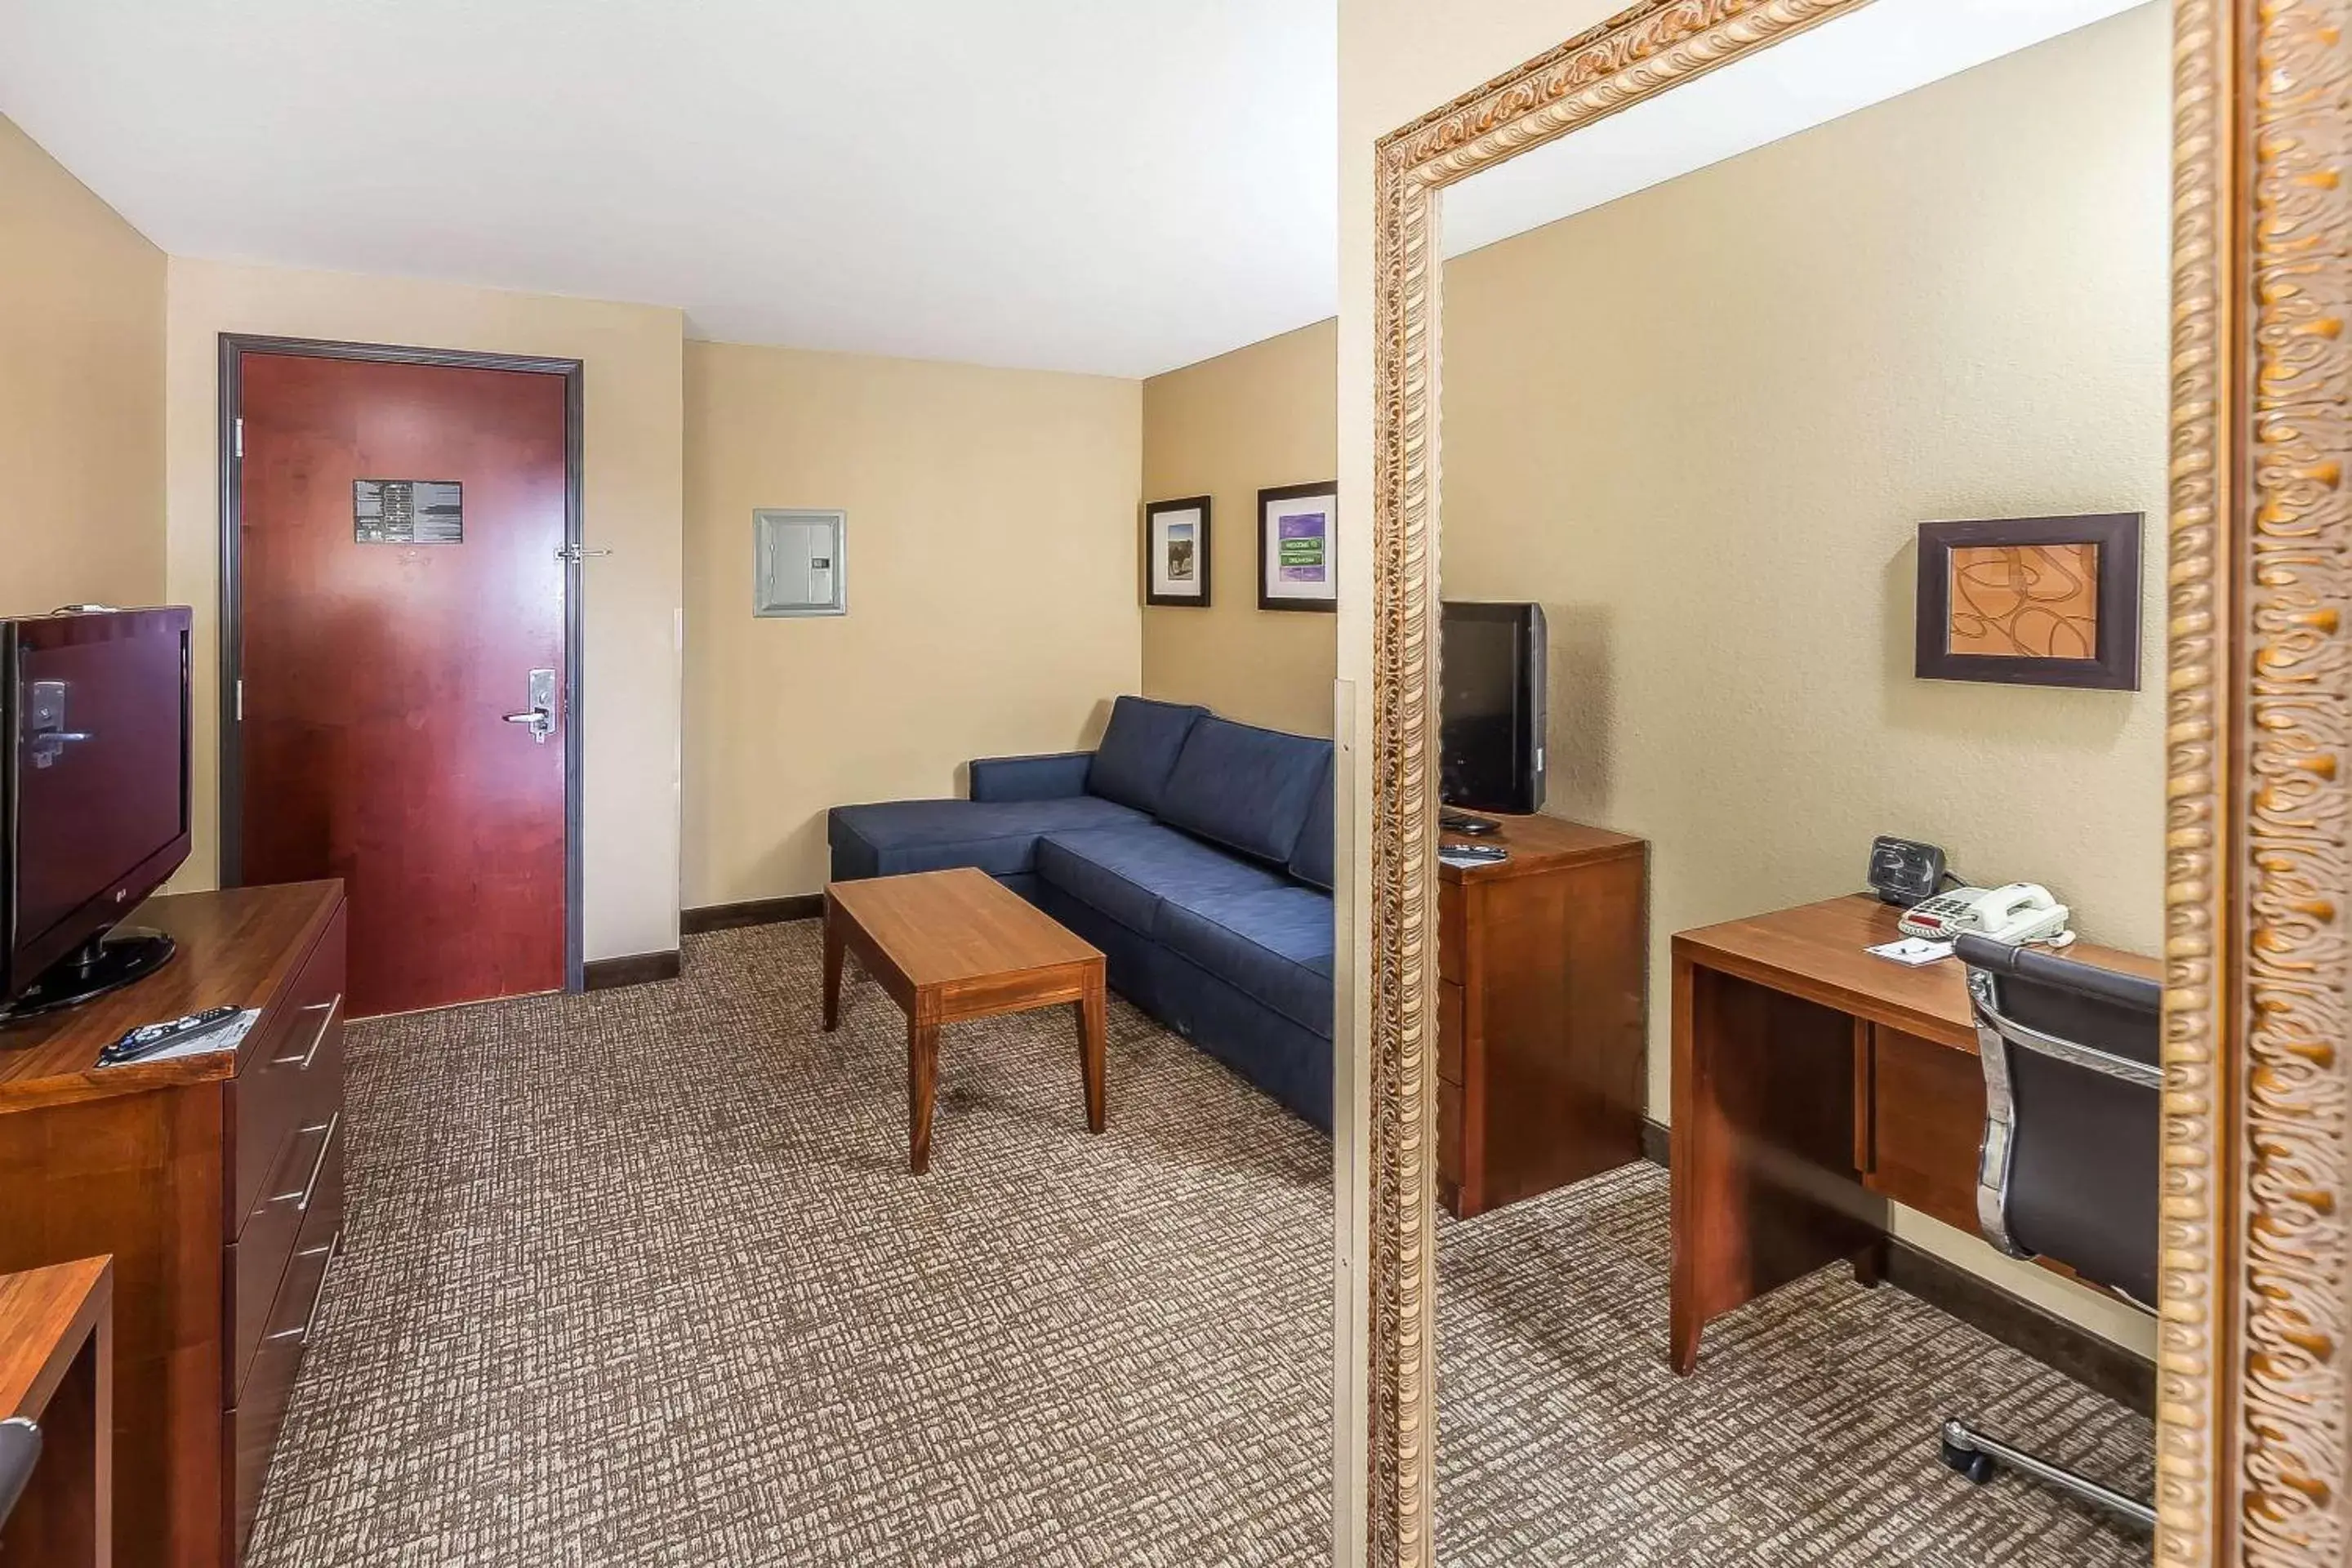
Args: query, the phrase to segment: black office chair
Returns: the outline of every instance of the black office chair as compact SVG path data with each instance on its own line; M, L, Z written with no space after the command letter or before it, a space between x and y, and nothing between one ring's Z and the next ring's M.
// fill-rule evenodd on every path
M2089 1282L2108 1287L2152 1312L2156 1302L2158 1238L2161 989L2159 984L2033 950L1961 934L1955 950L1967 967L1988 1105L1978 1180L1978 1213L1983 1236L2011 1257L2056 1258ZM2001 1467L2012 1468L2152 1530L2151 1506L2003 1442L1953 1416L1941 1426L1942 1458L1954 1470L1982 1485Z
M0 1525L4 1525L29 1483L42 1449L40 1427L26 1417L15 1416L0 1422Z

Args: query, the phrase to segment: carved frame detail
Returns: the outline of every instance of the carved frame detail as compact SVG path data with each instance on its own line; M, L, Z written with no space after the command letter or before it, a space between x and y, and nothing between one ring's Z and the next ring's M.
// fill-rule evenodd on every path
M2352 1147L2352 657L2345 611L2352 592L2352 346L2344 332L2352 290L2352 0L2175 0L2175 214L2167 764L2167 1000L2156 1559L2179 1568L2336 1568L2352 1547L2347 1510L2347 1180ZM1373 700L1371 847L1369 1561L1379 1568L1425 1568L1433 1557L1435 908L1433 777L1439 384L1436 199L1444 186L1863 5L1868 0L1648 0L1381 139L1375 153Z

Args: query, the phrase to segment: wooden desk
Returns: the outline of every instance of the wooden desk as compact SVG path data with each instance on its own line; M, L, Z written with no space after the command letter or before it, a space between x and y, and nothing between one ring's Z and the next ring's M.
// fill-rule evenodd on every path
M112 1560L112 1413L111 1364L113 1274L110 1259L100 1257L0 1277L0 1419L22 1417L41 1427L41 1454L26 1489L0 1529L0 1562L51 1568L107 1568Z
M1694 1370L1705 1324L1770 1289L1844 1257L1874 1279L1890 1199L1975 1234L1975 1178L1986 1103L1963 966L1955 959L1913 968L1863 951L1897 937L1898 910L1857 894L1677 934L1673 941L1673 1056L1671 1364L1681 1374ZM2137 974L2158 975L2157 961L2084 943L2066 950L2069 957Z
M215 1568L241 1560L315 1303L341 1229L344 898L341 882L330 881L156 897L132 913L134 922L167 931L179 945L173 961L135 984L80 1006L0 1026L0 1271L27 1268L111 1254L118 1306L113 1361L114 1541L124 1562L143 1568ZM261 1009L261 1016L236 1047L118 1068L98 1068L98 1052L129 1027L217 1005Z

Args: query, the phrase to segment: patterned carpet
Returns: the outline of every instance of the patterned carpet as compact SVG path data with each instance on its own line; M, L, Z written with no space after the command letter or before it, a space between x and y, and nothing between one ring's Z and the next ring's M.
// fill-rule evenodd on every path
M2150 1562L2148 1538L2012 1476L1976 1489L1941 1466L1933 1433L1946 1414L1975 1416L1984 1428L2144 1497L2153 1481L2149 1422L1892 1287L1866 1289L1842 1266L1820 1271L1709 1326L1694 1376L1680 1380L1666 1368L1669 1183L1664 1169L1645 1163L1460 1225L1441 1221L1439 1558L1451 1568L1602 1563L1635 1568L1727 1564L1937 1568L2096 1568Z
M885 997L855 983L839 1035L817 1031L817 927L808 921L691 939L680 983L415 1016L353 1027L349 1042L349 1248L331 1277L253 1542L251 1568L814 1565L1319 1565L1328 1562L1328 1144L1122 1003L1112 1005L1110 1131L1083 1135L1074 1029L1065 1011L956 1026L945 1035L932 1172L906 1174L903 1025ZM1446 1564L2103 1564L2146 1561L2145 1544L2010 1479L1975 1490L1937 1465L1926 1422L1949 1406L1993 1416L2137 1485L2147 1478L2147 1425L1904 1296L1824 1273L1716 1325L1696 1379L1664 1373L1665 1179L1642 1166L1441 1233L1441 1561Z
M1319 1561L1329 1542L1328 1143L1121 1003L1111 1009L1109 1131L1085 1135L1072 1010L1022 1015L946 1030L930 1173L907 1173L904 1022L870 982L849 986L839 1034L818 1032L819 926L803 921L692 939L681 983L425 1014L354 1027L350 1036L348 1232L280 1446L249 1561L253 1568L859 1565L1292 1564Z

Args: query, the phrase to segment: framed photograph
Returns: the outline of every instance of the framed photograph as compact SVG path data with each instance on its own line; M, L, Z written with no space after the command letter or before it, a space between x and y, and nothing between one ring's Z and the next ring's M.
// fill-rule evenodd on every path
M2138 689L2142 513L1923 523L1919 532L1915 673L1920 678L2127 690Z
M1329 480L1259 490L1259 609L1336 612L1336 481Z
M1145 510L1146 604L1150 605L1207 607L1211 605L1211 498L1198 497L1148 503Z

